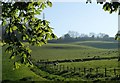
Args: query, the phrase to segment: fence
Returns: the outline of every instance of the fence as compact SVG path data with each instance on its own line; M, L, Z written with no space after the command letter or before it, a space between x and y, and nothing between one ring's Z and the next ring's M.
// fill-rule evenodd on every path
M73 73L78 73L78 74L83 76L88 74L95 75L100 75L95 77L105 77L118 76L120 77L120 68L99 68L101 67L93 68L83 68L71 67L63 65L52 65L48 64L46 65L42 66L44 65L40 66L45 69L42 70L47 70L49 73L51 71L55 73L56 72L61 72L65 71Z
M110 77L115 76L120 77L120 68L99 68L101 67L93 68L85 68L71 67L64 65L60 65L57 63L66 62L71 62L71 60L62 60L50 61L47 59L45 60L40 60L36 63L36 67L37 66L43 70L44 71L46 71L50 73L58 74L58 72L62 72L66 73L71 72L71 74L79 74L80 76L93 75L95 76L93 77ZM83 60L79 59L72 60L72 62L77 62L81 61L85 60L83 61L91 60L91 58L87 59L81 59ZM116 58L115 56L114 58Z

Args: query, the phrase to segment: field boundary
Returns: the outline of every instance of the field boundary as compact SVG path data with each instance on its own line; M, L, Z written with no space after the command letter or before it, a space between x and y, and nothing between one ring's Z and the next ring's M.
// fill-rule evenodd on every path
M75 67L71 67L63 65L56 65L45 64L41 65L36 65L38 68L39 69L46 72L50 74L61 76L65 78L65 79L74 77L78 76L79 78L86 79L90 79L88 80L93 79L97 79L95 78L99 79L101 79L99 78L110 80L108 79L115 80L120 80L120 68L99 68L101 67L93 68L88 68L84 67L82 68Z
M118 59L118 57L93 57L91 58L78 59L70 59L66 60L68 59L62 60L58 60L50 61L47 59L39 60L38 59L37 64L55 64L69 62L81 62L95 60L105 60Z

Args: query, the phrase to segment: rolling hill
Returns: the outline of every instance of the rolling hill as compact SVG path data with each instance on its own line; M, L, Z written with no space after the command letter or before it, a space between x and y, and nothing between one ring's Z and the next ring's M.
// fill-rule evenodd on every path
M36 61L41 60L48 60L50 61L55 60L76 59L80 59L94 57L110 57L117 56L117 43L112 42L100 41L83 41L85 42L81 41L83 42L76 42L60 44L50 43L47 44L42 46L42 47L33 46L29 47L32 49L32 59ZM9 54L8 54L4 52L3 51L2 62L2 71L3 69L2 74L3 80L21 80L19 79L23 80L24 79L38 81L47 81L47 79L42 77L38 75L29 68L24 66L23 65L20 69L16 70L13 71L13 64L11 60L9 60ZM79 64L80 64L82 68L82 63L79 63L77 66L78 68ZM116 61L113 60L116 65ZM72 63L73 66L76 64ZM66 64L64 65L68 65L70 64ZM112 63L112 61L109 62ZM87 63L86 66L88 65ZM94 61L93 63L95 63ZM4 51L4 48L3 49Z

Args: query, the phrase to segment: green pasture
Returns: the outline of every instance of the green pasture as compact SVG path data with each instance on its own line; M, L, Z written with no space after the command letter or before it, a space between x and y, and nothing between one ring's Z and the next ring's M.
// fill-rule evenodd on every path
M82 42L77 42L72 44L78 45L82 45L89 46L97 48L106 49L114 49L118 48L118 42L116 41L117 42L112 42L108 41L110 42L106 41L86 41Z
M2 60L2 80L15 80L13 81L23 79L27 79L32 81L33 80L40 81L44 81L47 79L40 77L40 76L35 74L35 73L31 71L29 67L27 67L24 65L22 65L19 69L13 70L13 66L14 68L12 60L9 59L9 54L8 54L4 52L4 48L3 47Z
M95 60L91 61L79 62L71 62L61 63L58 65L63 65L71 67L82 68L98 68L96 67L105 68L117 68L118 67L118 63L117 59L112 59L114 60Z
M57 60L72 59L78 59L78 58L80 59L85 58L92 57L96 56L94 57L111 57L116 56L118 55L117 48L115 49L102 49L89 46L86 46L82 44L78 45L74 43L70 44L50 44L44 45L41 47L31 46L32 52L32 56L33 54L32 58L34 58L36 60L44 59L53 60Z
M74 42L76 43L62 44L55 44L49 43L41 47L35 46L30 46L30 47L32 50L32 59L36 61L41 60L47 59L50 60L59 60L72 59L70 60L76 59L80 59L94 57L109 57L118 56L118 52L117 48L110 47L109 45L115 45L110 43L112 42L108 42L107 47L108 45L109 49L103 48L105 47L101 48L93 46L93 43L91 42ZM2 79L5 80L18 80L24 78L30 78L30 80L34 80L38 81L47 80L46 78L42 78L44 77L43 72L41 71L43 77L39 76L39 75L34 72L30 70L30 68L24 66L24 65L20 67L21 68L13 71L13 64L12 60L9 59L9 54L5 53L4 50L5 50L3 47L2 52ZM110 68L116 68L118 65L117 59L113 59L115 60L97 60L82 62L74 62L60 63L57 65L63 65L71 67L82 68L87 67L85 68L90 68L90 67L94 68L98 67L105 68L105 67ZM104 44L106 42L99 42L97 41L96 43ZM27 45L28 45L28 43L24 43ZM91 47L90 45L92 43ZM38 72L40 71L38 70L37 70Z

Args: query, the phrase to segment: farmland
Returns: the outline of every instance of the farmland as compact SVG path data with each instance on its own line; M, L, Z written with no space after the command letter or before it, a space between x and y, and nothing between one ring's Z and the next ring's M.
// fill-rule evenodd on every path
M103 57L101 56L106 57L116 56L117 54L117 45L115 49L105 49L103 48L101 49L89 46L86 46L81 43L82 44L78 45L75 43L70 43L68 44L48 44L41 47L37 47L35 46L31 47L33 51L32 54L33 56L34 54L33 58L37 57L36 58L36 60L39 59L37 60L42 59L48 59L50 60L63 59L83 58L96 56ZM110 43L108 46L111 45Z
M30 68L23 66L19 69L14 71L12 70L13 66L12 61L9 60L7 54L6 54L3 52L3 75L3 80L18 80L26 77L30 77L32 78L26 80L38 80L38 81L42 80L46 81L47 80L52 80L69 81L78 80L76 81L87 80L108 80L112 79L118 75L120 70L116 70L119 69L117 60L118 52L117 42L91 41L83 41L81 42L63 43L59 44L51 43L46 44L41 47L33 46L29 47L32 49L32 60L35 65L32 69L30 66ZM101 76L102 77L95 78L96 74L97 75L100 74ZM99 69L97 73L96 72L96 68L98 68ZM57 65L53 64L57 62ZM108 71L107 70L111 69L112 70ZM88 78L86 77L87 75L88 77ZM111 58L114 57L116 58ZM92 76L94 77L89 77ZM90 72L89 70L90 68ZM108 78L107 76L108 74Z

